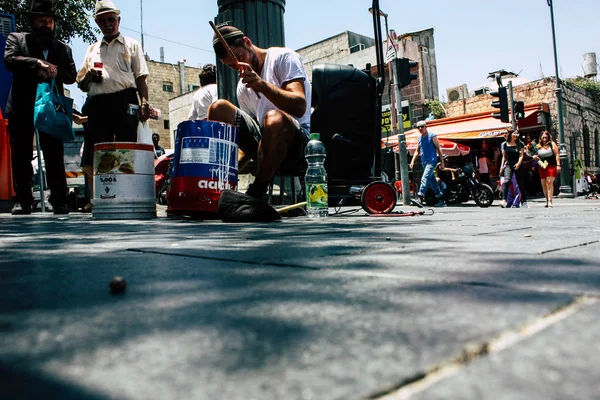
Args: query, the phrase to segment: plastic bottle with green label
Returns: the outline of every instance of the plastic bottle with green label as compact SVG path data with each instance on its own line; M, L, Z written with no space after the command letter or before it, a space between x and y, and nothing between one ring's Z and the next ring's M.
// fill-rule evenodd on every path
M328 198L327 175L324 165L326 155L326 151L325 147L321 141L319 133L310 133L310 139L305 150L305 156L308 165L305 177L305 185L307 208L307 213L309 218L319 218L328 216Z

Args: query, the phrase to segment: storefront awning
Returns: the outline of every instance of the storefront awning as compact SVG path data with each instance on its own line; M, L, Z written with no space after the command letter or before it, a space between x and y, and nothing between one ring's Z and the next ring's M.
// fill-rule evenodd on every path
M463 140L481 139L501 137L506 130L511 124L502 122L491 115L492 111L482 112L483 113L470 114L456 117L427 121L428 131L435 133L440 138L452 140L458 139ZM518 123L519 127L530 127L537 124L537 115L541 112L548 112L548 105L544 103L533 103L525 106L525 118ZM405 133L407 142L416 140L419 134L418 129L413 129ZM390 137L388 143L397 143L396 138Z

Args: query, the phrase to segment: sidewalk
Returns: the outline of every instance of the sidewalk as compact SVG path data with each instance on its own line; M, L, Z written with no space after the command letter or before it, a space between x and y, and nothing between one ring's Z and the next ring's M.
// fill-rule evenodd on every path
M297 218L271 224L232 224L161 218L149 221L98 221L85 214L61 216L35 214L18 218L0 214L2 260L0 266L0 398L21 399L366 399L588 399L600 394L596 363L600 356L600 200L556 199L553 210L536 201L529 201L529 209L478 208L474 204L436 209L433 216L369 218L362 210L317 221ZM110 295L107 282L117 274L129 282L124 295ZM418 211L414 208L397 206L396 210Z

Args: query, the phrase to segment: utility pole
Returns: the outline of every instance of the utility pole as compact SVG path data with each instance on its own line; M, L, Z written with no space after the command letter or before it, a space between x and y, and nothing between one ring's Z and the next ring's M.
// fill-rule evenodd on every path
M559 132L559 138L560 142L559 147L559 154L561 161L559 197L574 197L571 187L568 183L569 181L569 161L566 147L564 131L562 94L561 81L559 75L559 69L558 65L556 41L553 6L552 0L547 0L547 3L550 8L552 32L554 55L556 78L556 87L555 91L557 100Z
M400 85L400 79L398 71L396 67L396 60L393 60L390 64L393 71L394 79L395 110L394 111L395 119L400 123L393 122L393 135L397 132L400 170L400 176L402 184L402 189L403 205L407 206L411 203L410 194L410 188L406 142L406 138L404 132L402 113L402 105Z

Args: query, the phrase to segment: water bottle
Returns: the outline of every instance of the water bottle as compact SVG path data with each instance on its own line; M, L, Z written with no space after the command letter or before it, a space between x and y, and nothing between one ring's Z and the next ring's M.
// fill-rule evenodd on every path
M308 165L305 177L305 186L307 207L307 213L309 218L328 217L328 199L327 174L324 166L324 162L326 157L326 148L320 140L320 134L316 133L310 133L310 139L305 150L305 156Z

